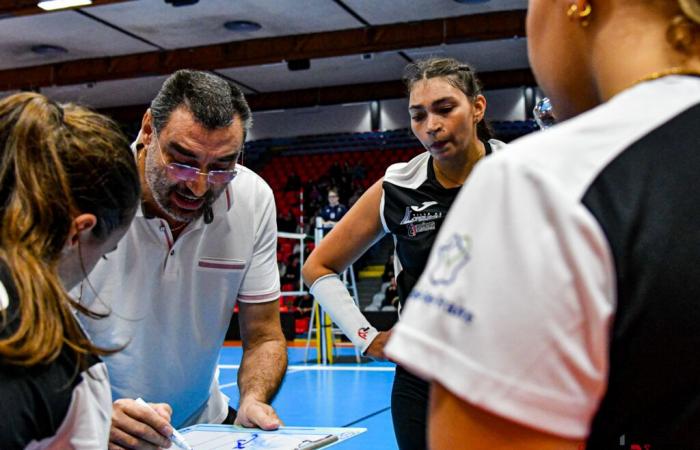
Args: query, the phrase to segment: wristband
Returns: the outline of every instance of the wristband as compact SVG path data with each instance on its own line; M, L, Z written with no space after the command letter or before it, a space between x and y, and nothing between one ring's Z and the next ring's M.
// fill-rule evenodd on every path
M310 292L353 344L359 348L363 354L378 334L377 330L371 326L350 295L345 285L337 274L328 274L317 279L310 288Z

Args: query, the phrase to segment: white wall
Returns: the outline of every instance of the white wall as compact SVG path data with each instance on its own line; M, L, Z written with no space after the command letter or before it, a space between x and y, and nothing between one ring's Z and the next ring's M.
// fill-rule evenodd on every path
M348 132L364 132L369 131L371 126L370 117L369 102L352 104L293 109L281 111L262 111L253 113L253 127L248 139L253 140L269 138L298 136Z
M503 89L484 92L487 100L487 104L486 119L492 121L506 121L525 120L525 102L523 92L523 88L514 88L510 89Z
M391 130L410 127L410 118L408 112L408 98L399 99L385 100L380 102L380 116L381 120L380 124L382 130Z

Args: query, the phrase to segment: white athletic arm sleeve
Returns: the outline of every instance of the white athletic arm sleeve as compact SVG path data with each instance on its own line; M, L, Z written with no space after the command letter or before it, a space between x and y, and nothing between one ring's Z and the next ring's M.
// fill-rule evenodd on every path
M317 279L310 288L310 292L353 344L359 348L363 354L378 334L377 330L371 326L350 295L346 287L337 274L328 274Z

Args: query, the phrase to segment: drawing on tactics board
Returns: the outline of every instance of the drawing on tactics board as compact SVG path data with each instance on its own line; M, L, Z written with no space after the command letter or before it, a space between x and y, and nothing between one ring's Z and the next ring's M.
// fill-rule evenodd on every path
M338 442L348 439L367 430L363 428L317 428L285 427L273 432L267 432L259 430L223 425L197 425L181 430L182 434L194 450L232 450L236 449L257 450L292 450L308 448L326 448ZM312 445L316 442L328 442L320 447Z

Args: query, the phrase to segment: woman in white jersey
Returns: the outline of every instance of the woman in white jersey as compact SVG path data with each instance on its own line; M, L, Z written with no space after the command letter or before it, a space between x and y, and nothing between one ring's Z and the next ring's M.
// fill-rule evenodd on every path
M389 355L433 384L429 422L431 449L451 449L700 449L700 302L700 192L697 188L700 159L700 8L699 0L530 0L527 21L529 55L538 83L551 100L559 124L514 142L509 149L479 165L453 205L428 263L386 348Z
M366 192L314 251L303 268L303 276L312 293L343 331L365 354L378 358L384 358L383 347L390 333L379 332L370 325L355 305L337 274L341 272L386 233L391 233L395 242L397 285L401 307L422 272L433 242L453 201L475 164L503 144L491 138L483 118L487 106L479 81L469 66L452 59L429 59L407 66L404 77L409 93L409 109L412 131L428 151L405 163L395 164L388 168L385 175ZM428 388L426 383L398 367L392 392L392 415L398 443L402 450L426 448L425 434Z
M74 105L59 105L38 94L22 93L0 100L0 289L0 447L4 450L24 449L107 449L111 410L111 396L106 367L98 357L113 351L93 346L73 316L74 310L90 313L67 295L67 290L79 283L94 266L98 259L115 248L135 213L140 191L136 166L128 144L116 125L106 117Z

